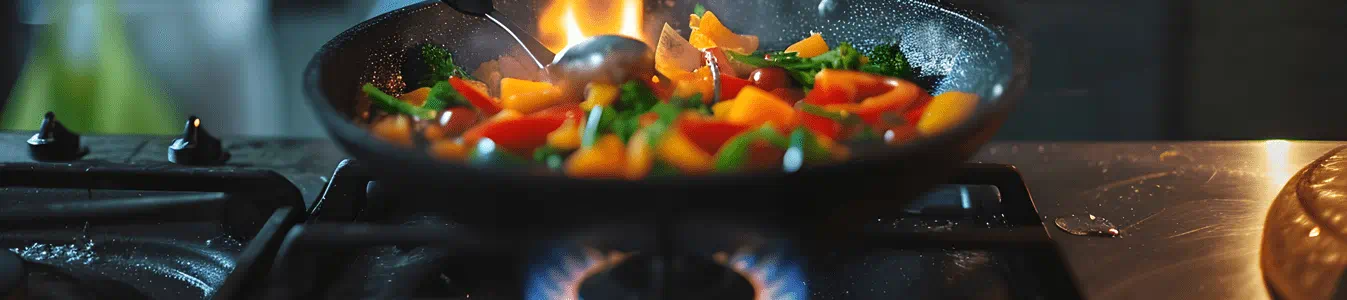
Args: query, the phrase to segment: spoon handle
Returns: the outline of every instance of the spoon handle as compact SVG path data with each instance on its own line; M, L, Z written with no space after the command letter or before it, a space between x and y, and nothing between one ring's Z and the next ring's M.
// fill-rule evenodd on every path
M552 52L539 41L525 30L519 27L495 10L491 0L439 0L454 9L465 14L486 18L508 33L529 55L534 61L537 67L542 70L551 63L555 56Z
M448 5L459 12L476 16L484 16L495 11L491 0L439 0Z
M525 30L517 26L512 22L502 16L497 12L493 11L485 15L485 17L503 29L519 44L524 48L540 69L545 70L547 65L551 64L555 58L555 54L551 51L537 39L531 35Z

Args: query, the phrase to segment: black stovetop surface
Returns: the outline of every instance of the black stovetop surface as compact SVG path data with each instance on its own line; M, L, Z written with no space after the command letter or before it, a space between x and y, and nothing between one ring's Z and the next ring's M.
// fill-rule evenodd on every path
M1268 299L1256 264L1258 236L1266 204L1294 170L1338 144L1330 143L1260 141L1248 142L1130 143L993 143L984 148L974 161L1012 164L1018 167L1029 187L1043 222L1070 215L1093 215L1113 221L1122 232L1122 238L1081 237L1054 230L1046 231L1063 253L1082 295L1090 299L1126 299L1145 297L1200 299ZM258 171L273 172L294 186L306 210L311 209L344 155L328 141L312 140L224 138L224 145L234 156L226 166L203 168L178 166L166 161L166 150L172 137L120 136L87 136L82 139L91 151L81 161L70 163L34 163L28 156L25 141L31 133L0 133L0 165L12 167L81 168L96 173L127 166L153 171L250 174ZM956 271L941 274L943 290L993 291L1006 284L1006 273L970 271L947 267L979 262L994 266L996 260L962 251L944 251L939 255L928 254L870 256L844 268L851 272L819 275L842 278L830 284L808 280L811 299L857 299L890 298L894 295L939 295L917 291L930 285L912 285L909 279L925 270ZM153 234L171 240L169 249L205 258L235 257L252 241L234 236L243 226L226 226L224 220L172 221L174 229ZM115 249L114 243L94 237L130 232L140 235L153 231L134 226L156 227L163 224L128 225L124 224L104 225L67 220L55 220L27 225L6 221L5 234L20 232L15 227L64 230L66 243L12 243L3 245L17 252L61 246L75 251L89 241ZM95 188L40 188L10 185L0 190L1 203L38 203L52 199L122 198L156 194L148 191L117 192ZM343 257L345 263L375 257L427 258L405 242L426 238L413 230L406 236L387 238L400 246L367 247ZM903 218L876 220L876 224L898 229L945 230L973 224ZM437 270L453 283L439 292L489 296L489 280L450 279L456 272ZM336 232L349 236L351 226L404 226L396 224L337 225L327 221L305 225L315 237ZM461 265L463 270L493 267L492 260L485 258ZM105 175L87 175L87 182L102 182ZM301 257L319 252L309 249L295 252ZM200 279L212 276L191 275L186 277Z

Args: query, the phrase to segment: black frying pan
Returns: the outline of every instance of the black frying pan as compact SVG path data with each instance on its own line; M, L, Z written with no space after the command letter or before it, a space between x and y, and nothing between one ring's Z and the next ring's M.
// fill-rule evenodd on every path
M792 173L759 173L659 179L641 181L585 180L506 169L483 169L437 161L420 151L401 148L374 138L364 127L370 106L360 95L359 87L368 82L395 90L404 79L411 83L417 74L403 74L417 46L428 42L451 48L458 63L471 69L515 47L504 33L484 20L458 13L442 3L430 1L393 11L362 23L337 36L318 51L305 73L306 92L323 124L341 146L373 171L383 185L380 190L402 195L383 202L382 214L448 213L460 222L491 228L527 228L547 230L607 222L634 222L712 218L792 228L853 228L873 219L882 210L895 208L947 177L991 137L1027 84L1028 46L993 18L946 4L920 1L837 0L827 14L819 12L819 0L703 0L703 4L737 32L761 36L764 49L781 49L812 31L822 31L831 43L848 40L862 47L884 41L901 41L902 48L926 76L941 78L934 91L958 90L977 93L982 100L974 117L947 133L901 146L853 149L853 159L841 164L807 169ZM647 1L647 32L655 33L665 20L675 28L684 28L695 1L681 1L670 7L663 1ZM497 0L496 7L516 23L530 29L542 4L527 0Z

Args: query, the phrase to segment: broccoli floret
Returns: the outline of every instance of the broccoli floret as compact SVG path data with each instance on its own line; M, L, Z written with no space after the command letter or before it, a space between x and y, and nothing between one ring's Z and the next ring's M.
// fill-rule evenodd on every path
M912 67L900 49L898 44L885 44L879 45L871 49L868 54L869 62L860 68L861 71L910 80L914 80L919 72Z
M437 82L447 81L449 77L458 77L468 79L474 78L465 70L455 64L453 57L449 50L432 44L427 44L422 46L421 51L422 58L430 70L430 75L421 84L428 87L433 86Z

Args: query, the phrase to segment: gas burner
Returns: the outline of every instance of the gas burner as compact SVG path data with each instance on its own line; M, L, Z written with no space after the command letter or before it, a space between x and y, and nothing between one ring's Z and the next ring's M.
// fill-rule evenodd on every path
M526 287L526 300L557 299L714 299L737 300L768 299L786 300L803 299L807 292L803 270L798 260L776 251L742 250L733 253L720 252L710 255L681 255L670 257L615 251L602 251L591 248L574 249L556 248L536 262Z
M289 181L274 172L242 169L211 170L123 164L90 164L4 163L0 165L0 198L8 200L0 203L0 251L8 252L0 263L0 291L19 291L28 299L190 299L195 298L248 299L247 290L257 272L266 268L256 266L270 261L261 256L278 246L282 233L302 215L295 208L304 206L299 192ZM12 255L23 261L21 275L13 276ZM35 191L45 197L22 197Z
M756 295L762 292L741 273L707 257L697 256L678 256L668 260L653 255L636 255L623 260L611 267L584 277L575 291L579 298L568 295L553 299L696 299L719 300L749 300L756 299Z
M699 216L615 221L586 228L565 228L540 232L517 232L466 222L451 226L408 224L408 217L419 214L453 215L437 209L403 210L386 209L403 201L422 201L424 194L380 194L359 164L349 160L339 166L317 204L309 223L294 226L277 254L267 287L267 299L346 299L369 295L397 295L406 298L462 299L474 298L549 299L847 299L868 292L866 299L923 292L927 299L945 295L960 299L1080 299L1017 171L1005 165L968 165L948 183L963 186L989 185L992 192L981 193L979 189L954 191L952 201L927 201L915 209L878 212L879 217L958 220L964 225L937 230L911 230L899 223L888 224L833 241L804 240L798 232L754 223L724 223L724 216ZM999 283L990 294L978 283ZM972 196L991 194L986 200Z

